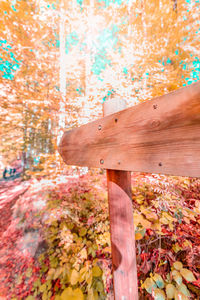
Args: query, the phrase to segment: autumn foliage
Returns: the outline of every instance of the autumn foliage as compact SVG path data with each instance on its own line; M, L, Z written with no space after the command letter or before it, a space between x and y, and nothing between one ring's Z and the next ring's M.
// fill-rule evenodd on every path
M199 0L168 1L81 0L72 1L34 0L0 0L0 140L0 173L7 167L15 168L16 164L20 164L18 175L0 180L0 299L25 300L73 300L94 300L113 299L113 288L109 223L106 178L103 170L89 170L65 166L57 151L57 144L64 131L83 124L102 116L102 103L109 100L112 95L126 99L128 107L143 102L190 84L199 80L200 65L199 48ZM149 174L132 173L133 210L137 257L139 299L168 299L183 300L200 298L200 183L198 179Z

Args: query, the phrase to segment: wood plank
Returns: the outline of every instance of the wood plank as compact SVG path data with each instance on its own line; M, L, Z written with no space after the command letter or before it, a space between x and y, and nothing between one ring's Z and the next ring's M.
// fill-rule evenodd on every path
M196 177L200 177L200 81L189 86L146 102L121 111L67 132L65 132L58 148L58 149L66 164L119 170L136 171L167 174Z
M108 201L109 205L109 214L111 238L112 262L112 268L114 291L114 296L115 300L119 300L123 299L130 300L138 300L137 271L135 245L135 236L133 218L132 196L131 187L131 172L115 170L107 170ZM122 110L125 106L125 101L118 99L108 99L110 100L104 103L104 115L108 115L112 112Z

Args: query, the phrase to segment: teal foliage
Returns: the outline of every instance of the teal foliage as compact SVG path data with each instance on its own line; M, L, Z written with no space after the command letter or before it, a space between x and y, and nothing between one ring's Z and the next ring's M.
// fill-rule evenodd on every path
M104 50L103 52L99 53L96 54L94 58L94 64L92 66L92 72L96 75L100 75L101 71L106 68L107 65L110 65L111 61L110 60L106 58L106 51Z
M171 62L170 58L167 58L167 64L171 64L172 60Z
M15 5L11 5L11 8L14 9L12 10L16 12L17 11L15 7L13 6Z
M186 83L183 83L183 86L186 86L191 84L200 80L200 59L197 57L195 57L193 61L186 63L181 62L182 68L184 71L187 70L191 70L189 76L184 78L184 77L182 74L182 78L186 79L185 80ZM194 57L192 56L194 55L190 54L191 57Z
M128 70L127 67L125 67L123 68L123 72L126 76L128 74Z
M77 4L80 6L82 6L83 2L83 0L76 0Z
M79 40L78 36L76 32L74 32L70 33L68 36L67 34L66 40L66 44L65 48L66 54L68 54L72 46L74 46L78 44Z
M104 7L107 8L111 3L115 3L119 5L121 5L123 2L123 0L98 0L99 3L104 3Z
M100 74L106 67L106 66L111 64L111 62L107 57L107 50L112 49L116 49L116 45L118 41L118 39L117 34L119 30L117 26L115 25L114 25L110 28L112 29L107 28L103 30L100 34L98 38L98 41L97 52L94 58L94 62L92 66L92 72L96 75L100 75Z
M14 72L18 70L20 67L20 61L18 61L15 57L13 52L11 51L12 47L9 45L7 45L7 41L5 40L0 40L0 49L6 51L6 55L7 59L2 59L4 58L0 57L0 73L2 77L6 79L13 80L14 78ZM1 52L0 55L1 56L2 56Z
M104 103L106 100L107 98L108 100L109 96L113 94L114 92L115 94L115 90L113 89L112 89L108 91L106 96L104 96L102 100L103 100Z
M80 96L82 94L83 90L81 87L77 88L76 90Z
M110 30L107 28L103 30L98 39L99 45L99 47L98 47L100 51L103 50L111 48L115 48L116 45L118 41L117 35L116 35L119 31L119 29L117 25L113 25Z

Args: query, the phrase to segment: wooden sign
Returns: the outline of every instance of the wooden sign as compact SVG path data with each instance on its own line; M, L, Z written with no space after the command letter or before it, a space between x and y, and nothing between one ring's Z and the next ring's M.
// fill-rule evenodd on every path
M65 132L59 146L59 152L65 162L70 165L84 166L109 169L158 173L196 177L200 177L200 81L189 86L168 94L110 115L72 130Z

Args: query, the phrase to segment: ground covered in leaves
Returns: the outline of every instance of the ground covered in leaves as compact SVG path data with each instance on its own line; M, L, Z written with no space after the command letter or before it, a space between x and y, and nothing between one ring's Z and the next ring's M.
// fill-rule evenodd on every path
M23 182L19 179L13 182L0 182L0 188L0 299L23 299L80 300L113 299L113 291L111 271L111 257L108 210L105 175L94 172L81 176L64 176L56 180L44 179L37 180L33 179ZM133 174L132 178L133 198L133 205L138 271L139 299L184 299L200 299L200 180L193 179L142 174Z

